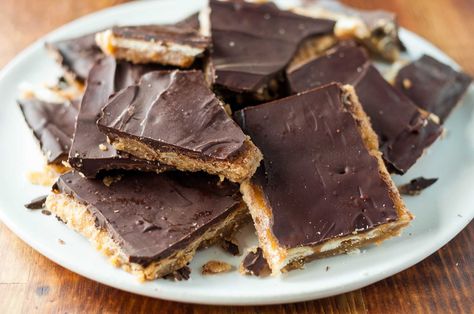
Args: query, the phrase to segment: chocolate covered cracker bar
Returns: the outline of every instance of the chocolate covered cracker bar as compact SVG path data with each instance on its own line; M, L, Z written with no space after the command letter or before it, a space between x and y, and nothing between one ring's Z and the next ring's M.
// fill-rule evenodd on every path
M199 34L198 30L184 26L180 27L171 25L143 25L139 26L132 26L114 27L96 35L96 42L106 54L111 55L118 59L126 60L135 63L158 63L164 65L178 66L184 68L191 66L198 57L202 56L209 43L209 39ZM186 22L182 22L181 25L186 25Z
M247 210L242 200L237 185L226 182L218 182L217 178L201 174L188 174L177 172L170 172L165 174L145 173L128 173L115 179L111 185L105 185L101 180L84 178L76 172L71 172L61 176L46 201L46 208L69 226L87 238L116 265L136 275L142 280L151 280L162 277L183 267L190 261L199 247L209 245L232 232L247 214Z
M371 63L363 49L352 45L346 45L330 51L326 55L312 60L296 68L289 70L287 74L291 91L297 93L332 82L339 82L353 85L365 111L370 118L374 130L379 137L380 149L390 171L404 173L412 166L423 153L442 133L442 127L432 120L429 114L421 111L411 100L388 83Z
M156 162L151 162L132 157L127 154L122 154L116 151L114 147L108 143L105 135L99 131L96 122L100 115L102 107L105 105L111 95L119 90L136 82L145 73L158 69L158 67L141 65L135 65L124 62L117 62L111 57L103 57L96 62L92 68L88 77L86 90L82 100L76 124L75 131L70 151L68 160L71 166L88 178L92 178L98 175L101 171L116 169L137 169L155 171L159 172L169 168Z
M140 82L121 91L110 100L104 108L102 117L98 121L98 126L107 136L116 149L127 152L139 158L162 163L184 171L203 171L221 176L235 182L240 182L252 176L261 161L261 153L226 112L221 103L207 86L202 72L198 71L159 71L146 74L141 78Z
M210 60L207 73L216 90L230 103L237 103L242 106L261 101L275 98L283 93L284 68L290 62L301 42L308 37L328 34L332 34L334 22L322 19L314 19L278 9L274 3L265 3L259 4L242 1L223 1L211 0L209 6L210 33L213 47L210 52Z
M470 85L472 80L466 73L459 72L429 56L423 55L421 58L401 68L396 76L395 83L396 88L407 96L417 105L421 108L439 117L443 123L459 102L466 92Z
M334 83L293 96L236 112L235 117L244 130L262 151L265 157L263 164L252 179L241 184L241 191L251 213L265 258L274 274L300 266L306 261L315 258L344 252L372 243L379 243L389 237L398 235L401 229L409 223L411 217L386 169L379 152L377 138L352 88Z
M346 5L337 0L313 0L305 7L300 7L293 9L296 13L317 18L323 18L335 21L334 34L341 39L356 39L376 54L388 60L393 61L399 57L400 51L405 49L399 38L398 31L399 27L394 13L381 10L363 10L354 8Z

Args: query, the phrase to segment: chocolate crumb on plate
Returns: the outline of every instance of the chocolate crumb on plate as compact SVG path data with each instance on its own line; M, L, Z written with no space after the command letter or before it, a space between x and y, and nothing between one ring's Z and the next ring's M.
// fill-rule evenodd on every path
M41 213L47 216L50 216L51 215L51 211L47 210L48 209L44 209L40 211L42 212Z
M241 273L262 277L265 277L271 274L271 271L267 262L263 255L263 250L259 247L258 248L254 248L250 250L243 260L240 267Z
M163 277L165 279L175 281L184 281L189 279L190 278L191 270L188 266L185 266L168 274Z
M205 275L212 275L231 271L234 267L228 263L222 261L212 260L205 263L202 267L202 274Z
M430 178L418 177L413 179L408 183L398 186L398 191L399 189L400 194L405 195L415 196L418 195L425 189L437 182L438 178Z
M234 256L240 255L240 252L238 244L232 239L224 239L221 243L221 248L227 252L228 253Z
M47 195L43 195L45 196L40 196L33 199L28 203L24 205L27 209L35 210L43 208L47 197Z

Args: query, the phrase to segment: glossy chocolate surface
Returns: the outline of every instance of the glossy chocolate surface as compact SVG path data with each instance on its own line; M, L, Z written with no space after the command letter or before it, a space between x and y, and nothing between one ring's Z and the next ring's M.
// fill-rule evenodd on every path
M220 102L214 94L207 86L202 72L198 71L157 71L144 75L138 84L126 88L113 97L104 108L102 117L98 122L100 128L111 137L131 137L137 140L142 141L158 149L174 150L203 157L223 160L231 157L237 153L243 145L245 136L239 127L226 112Z
M125 154L120 154L108 143L105 135L99 131L96 122L100 115L102 107L105 105L111 95L124 88L138 81L142 74L158 69L158 67L143 65L135 65L125 62L117 62L111 57L105 57L98 60L92 69L87 81L87 86L82 100L78 117L72 145L69 155L69 162L71 166L81 172L87 177L94 177L102 170L123 169L162 170L164 166L154 162L150 162L133 158Z
M152 262L168 256L177 250L183 249L190 243L195 240L213 225L222 221L237 208L241 201L238 185L225 182L218 183L219 178L200 174L190 174L179 172L170 172L161 174L149 173L128 173L114 181L110 186L106 186L101 179L88 180L82 177L76 171L61 175L54 189L72 196L80 202L86 205L100 227L105 228L129 258L130 262L146 265Z
M309 18L286 11L280 10L272 3L257 4L240 1L224 1L210 0L210 14L211 34L213 47L210 54L211 68L214 83L219 87L238 93L247 92L260 93L262 88L266 87L272 79L276 79L278 75L290 61L297 49L301 41L310 36L332 33L334 25L333 21Z
M337 82L353 85L365 111L370 118L373 128L379 137L380 149L389 167L393 171L400 173L406 172L432 143L442 134L442 128L420 112L417 106L407 97L390 85L370 62L363 48L346 46L331 51L326 55L312 60L288 73L290 87L293 93L300 92L332 82Z
M461 99L466 92L470 85L472 80L466 73L459 72L429 56L423 55L421 58L407 65L400 70L397 75L395 85L397 89L406 95L417 105L421 108L438 116L444 122L448 116Z
M368 153L355 120L344 102L344 93L339 84L332 84L286 98L254 107L246 108L236 113L236 119L264 155L264 161L251 182L262 190L265 200L270 207L273 220L272 230L280 245L289 248L305 245L314 245L333 238L352 234L357 231L365 231L398 218L394 203L389 192L389 187L380 176L377 159Z
M78 102L52 103L33 98L19 100L18 103L22 112L26 122L32 131L39 143L44 156L46 157L48 163L59 164L66 159L69 152L74 131L75 122L78 112Z

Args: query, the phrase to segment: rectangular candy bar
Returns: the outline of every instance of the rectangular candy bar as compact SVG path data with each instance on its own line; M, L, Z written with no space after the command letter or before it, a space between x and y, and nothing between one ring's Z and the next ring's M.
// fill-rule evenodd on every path
M430 118L429 114L420 110L411 100L388 83L371 63L363 49L353 45L344 45L331 50L327 54L312 60L296 68L290 69L287 74L291 92L296 93L333 82L353 85L365 111L370 118L374 130L379 137L380 149L391 172L404 173L412 166L423 153L442 133L442 127Z
M211 244L232 232L247 215L247 209L242 200L237 185L226 182L218 182L217 178L201 174L188 174L177 172L159 174L151 173L129 173L112 179L107 186L102 180L84 178L76 172L70 172L61 176L46 201L46 208L69 226L87 238L116 265L136 275L140 280L151 280L165 276L185 266L192 258L199 247Z
M116 94L103 109L103 114L98 123L99 128L105 133L115 148L145 160L156 161L183 171L203 171L221 176L235 182L240 182L252 176L261 161L261 153L226 112L222 104L215 95L207 86L204 76L201 71L160 71L149 73L143 76L139 83L126 88Z
M393 182L382 160L378 147L377 137L371 127L368 119L358 101L352 87L334 83L283 99L238 111L235 115L238 122L261 150L265 157L263 164L252 179L241 184L241 191L252 216L264 256L274 274L300 266L306 261L319 257L341 253L372 243L378 243L392 236L398 235L401 229L408 224L412 217L405 207Z

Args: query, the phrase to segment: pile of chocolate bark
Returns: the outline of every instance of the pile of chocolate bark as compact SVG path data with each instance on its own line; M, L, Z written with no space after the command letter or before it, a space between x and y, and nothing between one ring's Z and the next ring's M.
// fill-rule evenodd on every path
M241 272L255 275L286 272L314 259L347 252L397 235L413 218L405 206L389 174L404 174L443 133L443 123L463 96L472 81L468 76L428 56L403 64L389 81L373 64L374 59L400 63L400 53L405 49L399 38L395 14L383 11L361 11L334 1L313 1L309 7L281 10L273 2L211 1L202 11L172 25L116 26L80 37L47 43L46 47L63 67L65 73L54 86L32 87L23 91L19 103L26 122L39 142L46 161L45 170L31 175L32 181L53 186L44 203L38 200L29 207L43 206L60 220L86 237L117 266L135 274L142 280L170 277L181 279L190 277L186 266L199 248L220 243L238 255L239 249L232 241L233 234L252 218L260 244L243 259ZM210 273L231 268L215 261L205 269Z

